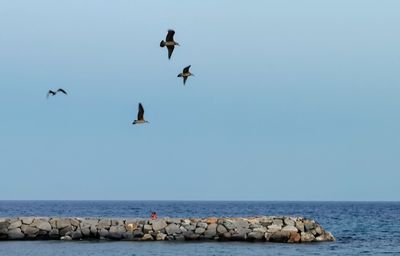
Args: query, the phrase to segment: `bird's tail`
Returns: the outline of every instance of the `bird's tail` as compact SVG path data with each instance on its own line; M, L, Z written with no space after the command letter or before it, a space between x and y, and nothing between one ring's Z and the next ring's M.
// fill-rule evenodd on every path
M178 74L177 78L178 77L182 77L182 74Z
M164 40L163 39L160 43L160 47L164 47L166 44Z

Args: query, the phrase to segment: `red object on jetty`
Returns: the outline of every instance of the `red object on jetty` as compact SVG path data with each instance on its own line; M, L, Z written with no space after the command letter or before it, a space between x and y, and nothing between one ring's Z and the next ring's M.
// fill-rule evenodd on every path
M157 213L156 212L152 212L151 214L151 218L152 220L156 220L158 217L157 218Z

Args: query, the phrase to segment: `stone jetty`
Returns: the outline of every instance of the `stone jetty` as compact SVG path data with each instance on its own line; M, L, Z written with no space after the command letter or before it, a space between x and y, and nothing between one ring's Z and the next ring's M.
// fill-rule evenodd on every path
M117 219L99 218L31 217L9 218L0 218L0 240L88 240L92 239L138 241L152 241L175 240L179 241L194 240L233 241L260 241L284 243L306 243L311 242L334 241L335 239L331 233L326 231L316 221L300 217L260 216L262 217L234 218L161 218L156 220L142 219Z

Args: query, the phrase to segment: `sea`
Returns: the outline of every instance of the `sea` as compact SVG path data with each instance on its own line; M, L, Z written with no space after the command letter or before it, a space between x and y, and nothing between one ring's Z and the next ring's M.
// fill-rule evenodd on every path
M156 211L159 217L210 217L275 215L303 216L314 219L335 236L337 241L333 242L302 244L285 244L261 242L190 242L166 241L158 242L102 241L0 241L0 256L16 255L43 256L60 256L64 255L95 256L103 255L128 256L181 256L194 255L198 256L259 255L400 255L400 202L313 202L223 201L0 201L0 217L29 216L113 217L117 218L124 217L149 217L151 211Z

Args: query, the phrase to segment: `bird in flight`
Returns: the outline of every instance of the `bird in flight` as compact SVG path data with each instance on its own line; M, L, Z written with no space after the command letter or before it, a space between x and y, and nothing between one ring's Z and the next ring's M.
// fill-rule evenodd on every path
M163 39L160 43L160 47L164 47L166 46L168 50L168 58L170 59L174 50L175 45L180 46L179 43L175 42L173 38L175 33L175 31L173 30L168 30L168 31L165 42Z
M140 124L149 123L148 121L144 120L144 109L141 103L139 103L138 109L137 120L133 120L135 121L131 124Z
M184 68L182 73L178 74L177 78L178 77L183 77L183 83L185 86L186 81L189 76L194 76L194 74L192 74L189 70L191 66L190 64L189 66L188 66Z
M66 95L67 95L67 92L63 89L61 88L56 91L49 90L47 94L47 99L51 94L51 96L55 96L58 92L60 92Z

